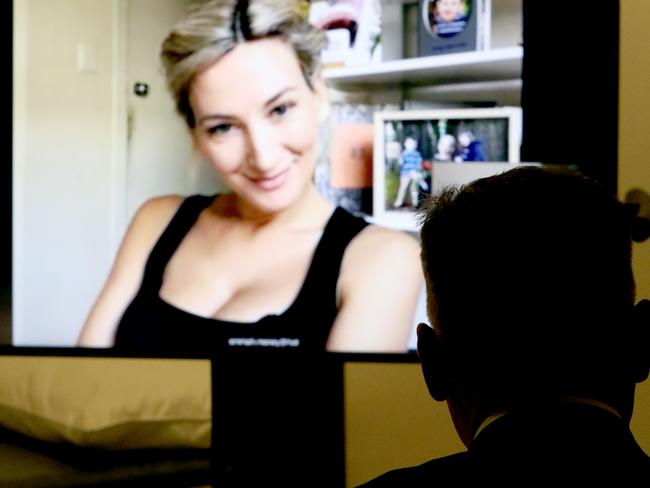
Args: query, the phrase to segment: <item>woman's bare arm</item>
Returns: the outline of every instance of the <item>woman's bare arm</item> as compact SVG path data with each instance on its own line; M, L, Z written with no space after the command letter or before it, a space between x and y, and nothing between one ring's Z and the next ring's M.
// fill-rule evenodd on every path
M416 304L424 283L419 254L419 247L415 238L402 232L371 226L363 231L351 242L344 256L339 283L340 306L338 315L329 338L327 348L332 351L369 352L406 352L412 329Z
M131 222L124 237L109 275L81 330L77 344L86 347L111 347L114 342L114 337L119 320L138 290L142 279L145 263L155 243L183 200L178 195L152 199L142 205Z

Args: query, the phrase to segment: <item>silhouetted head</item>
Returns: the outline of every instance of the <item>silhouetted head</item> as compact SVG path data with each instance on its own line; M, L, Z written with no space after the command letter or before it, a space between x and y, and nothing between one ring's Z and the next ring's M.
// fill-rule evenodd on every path
M625 206L595 181L578 175L532 167L521 167L502 174L478 180L459 189L450 189L429 201L422 212L422 260L426 277L429 315L436 331L421 325L419 332L419 349L430 390L435 399L448 399L461 437L467 442L484 416L545 398L578 396L598 399L616 408L627 421L631 415L634 384L647 376L648 324L644 324L648 301L634 308L635 289L631 263L630 215Z

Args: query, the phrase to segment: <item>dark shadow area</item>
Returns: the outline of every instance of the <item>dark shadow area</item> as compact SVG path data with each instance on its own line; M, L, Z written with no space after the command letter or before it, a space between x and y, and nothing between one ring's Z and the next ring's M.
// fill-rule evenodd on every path
M12 267L12 166L13 159L12 146L13 96L4 96L0 102L0 126L4 134L0 150L0 344L11 344L11 301ZM1 36L5 39L4 46L13 46L13 6L11 1L3 7ZM12 94L12 76L4 76L1 81L4 94ZM6 54L9 67L13 64L13 50L9 48Z
M580 2L566 2L560 16L544 2L525 0L523 5L524 53L522 75L523 140L521 153L522 161L575 165L581 172L601 182L614 194L617 189L619 72L619 1L609 0L599 3L598 8L590 8Z
M338 355L306 353L283 350L264 350L234 351L222 355L212 362L213 436L215 486L241 487L250 486L344 486L345 472L342 363Z

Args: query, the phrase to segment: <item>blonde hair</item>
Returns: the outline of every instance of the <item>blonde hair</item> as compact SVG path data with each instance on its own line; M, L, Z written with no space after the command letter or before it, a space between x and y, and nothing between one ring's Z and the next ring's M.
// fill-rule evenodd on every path
M325 35L321 30L309 24L306 17L308 4L303 0L213 0L208 2L191 7L187 16L175 25L162 44L161 56L168 87L176 102L177 110L185 119L190 128L195 127L195 120L189 100L189 92L192 81L199 71L213 63L242 42L271 37L279 37L289 44L295 52L303 74L309 86L313 77L320 65L320 52L325 44Z

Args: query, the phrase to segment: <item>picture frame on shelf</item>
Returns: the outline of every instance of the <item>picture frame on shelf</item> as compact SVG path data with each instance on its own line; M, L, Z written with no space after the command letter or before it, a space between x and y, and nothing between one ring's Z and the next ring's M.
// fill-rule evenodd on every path
M408 231L417 231L417 210L429 194L436 193L445 186L462 184L510 169L520 162L521 130L521 107L495 107L491 108L443 109L407 111L381 111L374 114L373 182L373 207L372 220L381 225Z
M418 57L473 51L490 49L491 25L491 0L419 0L418 5L419 9L417 34L418 38Z

